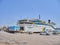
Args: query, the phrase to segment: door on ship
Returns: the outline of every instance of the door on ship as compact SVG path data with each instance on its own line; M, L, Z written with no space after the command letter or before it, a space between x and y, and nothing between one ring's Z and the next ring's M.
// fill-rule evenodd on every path
M20 30L23 31L24 31L24 27L20 27Z

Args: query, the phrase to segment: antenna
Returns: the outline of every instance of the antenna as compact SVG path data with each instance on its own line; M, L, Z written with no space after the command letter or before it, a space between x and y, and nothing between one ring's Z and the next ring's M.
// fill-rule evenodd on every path
M39 15L39 20L40 18L40 13Z

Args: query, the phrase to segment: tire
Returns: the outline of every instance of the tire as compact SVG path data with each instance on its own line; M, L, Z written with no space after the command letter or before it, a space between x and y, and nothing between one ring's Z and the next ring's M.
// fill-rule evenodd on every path
M48 33L45 35L50 35Z
M32 32L29 32L29 34L32 34Z
M42 35L41 31L40 34L41 35Z
M42 35L41 32L40 35Z

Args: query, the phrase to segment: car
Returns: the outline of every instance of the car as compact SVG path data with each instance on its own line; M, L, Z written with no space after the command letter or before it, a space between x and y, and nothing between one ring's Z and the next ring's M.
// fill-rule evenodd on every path
M45 32L40 32L40 35L50 35L48 31L43 31Z
M54 30L53 33L54 35L59 34L60 34L60 30Z

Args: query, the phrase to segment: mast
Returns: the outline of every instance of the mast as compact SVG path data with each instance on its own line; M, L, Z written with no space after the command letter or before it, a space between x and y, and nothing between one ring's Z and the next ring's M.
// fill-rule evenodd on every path
M40 13L39 15L39 19L42 19L40 17Z

